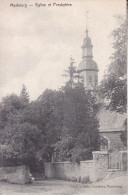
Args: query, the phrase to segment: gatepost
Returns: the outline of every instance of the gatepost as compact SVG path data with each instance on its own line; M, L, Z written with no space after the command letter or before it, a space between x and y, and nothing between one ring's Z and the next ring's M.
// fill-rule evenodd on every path
M94 151L92 152L93 156L93 164L92 171L92 175L90 175L90 180L91 182L95 182L104 178L106 175L108 171L108 161L109 163L108 155L108 151Z

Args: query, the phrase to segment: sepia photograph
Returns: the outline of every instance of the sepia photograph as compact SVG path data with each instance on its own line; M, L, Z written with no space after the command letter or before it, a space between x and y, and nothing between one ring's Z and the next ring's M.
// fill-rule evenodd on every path
M101 194L108 195L126 195L128 187L127 182L127 75L127 0L55 0L0 0L0 114L0 195L97 195Z

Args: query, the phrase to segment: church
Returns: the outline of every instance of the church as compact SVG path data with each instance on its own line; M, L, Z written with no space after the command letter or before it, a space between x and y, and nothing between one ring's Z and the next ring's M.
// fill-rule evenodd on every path
M79 64L77 70L79 76L82 76L84 84L85 90L90 90L95 97L97 98L97 102L99 105L98 120L99 118L99 133L101 137L101 138L105 139L105 144L101 144L101 150L104 150L111 151L112 155L115 153L117 154L120 151L126 150L126 148L122 142L121 138L120 137L121 132L124 130L124 121L126 118L126 114L121 114L114 112L109 111L111 110L106 110L106 104L107 104L103 99L99 97L98 92L98 75L99 69L97 64L93 59L93 47L89 33L87 27L86 28L86 34L84 40L83 38L82 53L82 60ZM113 165L114 167L118 168L118 165ZM116 155L117 159L118 158L117 156L119 155Z
M86 36L83 41L82 50L82 61L80 62L77 70L80 76L82 76L84 80L84 84L85 90L97 91L98 89L98 71L99 71L97 63L93 60L93 53L92 51L93 45L92 45L90 37L88 35L88 31L86 28Z

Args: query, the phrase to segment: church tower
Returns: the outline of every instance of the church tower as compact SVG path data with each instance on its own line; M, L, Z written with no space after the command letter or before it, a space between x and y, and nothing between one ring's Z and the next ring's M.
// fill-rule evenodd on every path
M82 60L79 65L78 67L78 71L79 75L83 77L84 82L84 86L86 90L97 91L98 89L98 72L99 70L97 64L93 59L93 53L92 51L93 45L92 45L90 37L88 35L88 30L86 26L86 35L83 41L83 44L81 48L82 48Z

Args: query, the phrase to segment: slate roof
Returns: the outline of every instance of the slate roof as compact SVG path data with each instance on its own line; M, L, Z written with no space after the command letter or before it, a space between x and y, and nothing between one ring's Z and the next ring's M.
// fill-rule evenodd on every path
M121 114L114 112L109 111L111 110L106 110L104 106L101 106L98 116L99 120L100 127L99 130L101 132L119 131L123 131L124 129L123 125L124 123L125 118L126 120L127 115L125 114Z

